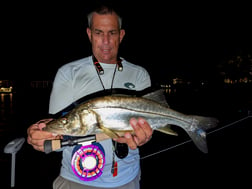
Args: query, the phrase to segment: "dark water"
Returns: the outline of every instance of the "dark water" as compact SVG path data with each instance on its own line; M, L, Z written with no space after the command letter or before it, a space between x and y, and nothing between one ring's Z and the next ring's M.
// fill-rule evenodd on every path
M191 89L177 89L175 93L167 94L167 100L171 108L184 113L218 117L220 121L218 128L207 133L207 137L209 152L205 154L198 150L190 140L186 133L179 130L179 136L169 136L155 131L151 141L140 148L141 156L142 175L141 184L142 188L158 187L163 188L185 187L203 188L201 187L239 186L240 189L250 184L248 172L251 170L251 131L252 119L250 116L252 97L250 88L245 88ZM1 177L0 188L10 188L11 162L11 155L3 152L5 145L10 141L18 137L26 137L26 130L29 125L47 116L49 94L49 90L36 89L34 90L17 92L12 94L1 94L0 133L0 169ZM53 181L59 173L61 157L61 153L54 153L46 154L36 151L29 145L25 142L21 149L16 155L16 177L15 188L50 188Z

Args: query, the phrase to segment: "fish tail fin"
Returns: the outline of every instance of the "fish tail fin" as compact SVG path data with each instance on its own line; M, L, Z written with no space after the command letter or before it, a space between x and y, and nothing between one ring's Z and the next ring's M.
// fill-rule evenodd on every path
M207 117L194 115L193 118L199 122L198 127L204 130L207 130L213 128L217 126L219 122L218 119L217 119L213 117Z
M207 153L208 153L208 151L206 139L206 130L217 126L218 122L218 121L216 118L210 117L197 116L193 116L193 120L191 125L186 131L194 143L202 152Z

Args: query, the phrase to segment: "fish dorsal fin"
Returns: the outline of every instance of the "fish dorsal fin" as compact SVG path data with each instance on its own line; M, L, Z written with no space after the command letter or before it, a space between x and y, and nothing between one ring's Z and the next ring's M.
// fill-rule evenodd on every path
M159 90L154 91L146 94L141 97L152 100L160 103L161 104L165 105L165 106L169 107L169 105L166 100L164 93L164 90L163 89L159 89Z

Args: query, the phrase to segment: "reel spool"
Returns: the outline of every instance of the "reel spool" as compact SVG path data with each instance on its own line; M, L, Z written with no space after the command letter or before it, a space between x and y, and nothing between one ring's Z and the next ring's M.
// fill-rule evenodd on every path
M86 181L91 181L96 179L101 176L105 163L105 157L104 150L100 147L96 145L90 144L91 145L82 146L73 154L71 163L73 172L74 172L76 176L78 176L81 180Z

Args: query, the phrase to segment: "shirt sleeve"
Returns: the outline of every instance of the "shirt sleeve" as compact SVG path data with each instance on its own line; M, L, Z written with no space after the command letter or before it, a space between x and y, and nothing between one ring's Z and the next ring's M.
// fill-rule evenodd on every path
M138 76L137 79L137 90L142 90L151 86L151 79L149 74L146 69L142 68L142 69L141 73L140 71Z
M49 102L49 112L50 114L54 114L58 112L66 107L72 103L73 96L72 98L72 96L73 90L70 89L74 88L72 86L71 78L71 74L65 71L61 68L57 72L54 80L52 89Z

